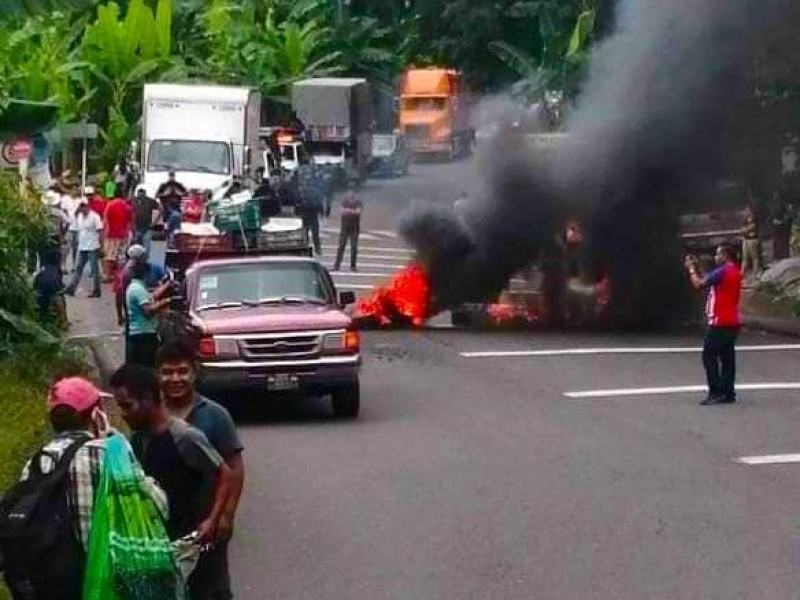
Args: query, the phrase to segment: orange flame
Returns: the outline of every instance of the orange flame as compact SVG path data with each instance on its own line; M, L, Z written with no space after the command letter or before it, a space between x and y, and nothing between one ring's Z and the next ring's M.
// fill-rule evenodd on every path
M430 316L431 306L430 298L431 288L427 273L419 263L413 263L396 274L392 280L385 286L378 287L370 297L360 300L356 306L354 317L358 321L373 319L382 327L396 324L398 320L409 321L414 327L421 327Z

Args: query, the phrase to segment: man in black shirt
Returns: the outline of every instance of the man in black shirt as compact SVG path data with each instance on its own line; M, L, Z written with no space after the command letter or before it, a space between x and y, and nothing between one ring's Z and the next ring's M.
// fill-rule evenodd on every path
M358 241L360 233L361 216L363 209L363 203L357 195L355 189L355 184L348 184L348 191L341 204L341 222L339 244L337 252L336 260L333 271L339 271L346 246L349 240L351 248L351 270L356 272L357 268Z
M152 198L148 197L145 188L140 188L137 192L132 202L132 207L134 215L134 243L140 243L145 249L147 254L150 255L152 243L152 228L154 221L154 215L159 207L158 203Z
M218 524L231 499L231 471L203 433L183 421L172 416L161 398L158 377L152 369L127 363L113 375L110 382L114 395L126 421L134 432L131 441L134 451L146 474L154 479L166 493L169 500L169 518L166 528L172 540L197 532L202 542L218 543ZM206 584L211 579L202 560L188 580L189 600L220 600Z
M182 199L187 193L185 186L176 180L176 174L174 170L170 170L168 174L168 181L160 185L155 196L161 203L162 209L162 213L166 219L170 212L175 209L180 209L180 203Z

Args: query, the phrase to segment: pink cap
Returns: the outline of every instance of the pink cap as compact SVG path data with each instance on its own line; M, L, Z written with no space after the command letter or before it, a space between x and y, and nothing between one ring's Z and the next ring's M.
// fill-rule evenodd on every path
M58 406L66 406L70 407L79 413L84 413L98 405L101 398L107 395L103 393L89 381L80 377L70 377L58 381L51 389L47 403L49 409L51 410Z

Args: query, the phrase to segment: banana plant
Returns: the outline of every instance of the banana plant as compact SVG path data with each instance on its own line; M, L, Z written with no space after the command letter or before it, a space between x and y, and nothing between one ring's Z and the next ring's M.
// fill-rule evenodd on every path
M141 90L147 80L156 78L174 65L171 54L172 40L172 0L158 0L155 11L146 5L143 0L130 0L123 18L119 5L114 2L98 7L96 20L86 28L81 45L81 57L90 65L89 70L99 89L99 96L94 117L102 125L101 134L106 143L105 158L111 161L124 151L134 136L134 130L141 111Z

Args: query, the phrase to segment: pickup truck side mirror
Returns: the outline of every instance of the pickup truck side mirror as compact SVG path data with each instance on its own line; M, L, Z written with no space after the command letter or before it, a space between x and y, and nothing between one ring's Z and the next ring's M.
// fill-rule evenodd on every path
M340 305L344 306L353 305L356 301L356 296L354 292L350 291L344 291L339 294L339 299Z

